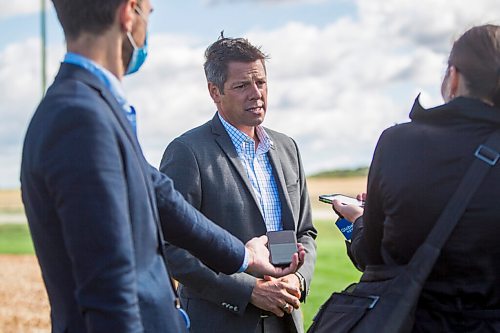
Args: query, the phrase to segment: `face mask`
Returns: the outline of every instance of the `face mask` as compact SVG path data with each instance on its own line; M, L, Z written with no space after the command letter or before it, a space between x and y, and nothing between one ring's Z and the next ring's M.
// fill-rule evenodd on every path
M132 54L126 70L125 75L128 75L137 72L144 63L148 53L147 44L147 33L145 38L144 45L139 48L135 42L130 32L127 32L127 36L133 48Z

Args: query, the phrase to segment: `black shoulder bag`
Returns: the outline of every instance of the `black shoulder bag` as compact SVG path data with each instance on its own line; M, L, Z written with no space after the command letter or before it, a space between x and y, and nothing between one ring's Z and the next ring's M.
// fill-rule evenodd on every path
M381 265L367 266L358 283L351 284L342 292L334 292L331 296L321 307L307 333L342 333L346 332L357 333L370 332L398 333L411 332L413 327L415 311L423 286L440 254L442 248L463 214L471 198L488 172L497 162L500 156L500 132L496 131L490 135L486 143L479 146L475 152L475 158L457 189L444 209L435 225L424 242L417 250L408 264L400 266L394 265Z

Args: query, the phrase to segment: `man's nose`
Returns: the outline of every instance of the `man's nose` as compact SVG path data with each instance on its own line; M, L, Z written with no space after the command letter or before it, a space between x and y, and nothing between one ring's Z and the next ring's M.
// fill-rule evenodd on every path
M262 87L258 87L260 86L256 83L252 83L251 87L250 98L251 100L258 99L262 98Z

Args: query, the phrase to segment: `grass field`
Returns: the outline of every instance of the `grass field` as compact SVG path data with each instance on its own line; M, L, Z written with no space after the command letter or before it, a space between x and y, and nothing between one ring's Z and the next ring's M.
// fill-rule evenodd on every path
M7 265L12 272L19 272L15 265L23 265L28 272L13 278L7 274L0 274L0 332L50 332L48 307L38 266L33 258L33 248L28 228L25 224L0 224L0 254L15 254L19 256L0 256L0 265ZM317 195L331 193L341 193L354 195L365 190L365 178L359 178L320 179L316 178L308 180L313 212L321 212L325 218L316 219L314 223L318 231L317 246L317 262L310 293L303 308L305 327L309 327L313 317L323 302L329 297L332 292L341 290L348 284L357 280L361 274L353 267L346 254L343 237L333 223L335 216L329 207L317 201ZM22 206L19 199L19 193L15 191L5 194L0 192L0 198L7 200L0 204L0 214L7 214L22 212ZM12 302L13 298L19 299L19 302ZM26 299L30 300L29 304L23 303ZM32 297L35 292L38 296ZM15 308L18 303L19 309Z
M23 224L5 224L0 226L0 254L34 254L33 246L27 225Z
M303 305L304 321L306 328L310 326L313 317L323 302L330 296L333 291L340 291L350 283L359 279L360 274L354 267L347 256L345 248L344 238L335 226L332 221L315 221L315 226L318 230L317 247L317 260L313 280L307 302Z

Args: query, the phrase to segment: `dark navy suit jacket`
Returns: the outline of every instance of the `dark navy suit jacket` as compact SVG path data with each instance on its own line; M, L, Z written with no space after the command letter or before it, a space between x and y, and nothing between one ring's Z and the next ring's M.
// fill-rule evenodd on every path
M241 242L205 218L187 203L173 187L171 180L148 164L122 110L110 92L93 74L77 66L62 63L59 73L34 115L27 132L24 145L21 172L22 195L35 248L50 301L52 332L184 332L183 323L178 311L174 307L174 296L160 252L160 242L155 221L160 220L166 240L189 251L215 270L230 274L238 270L243 260L244 246Z

